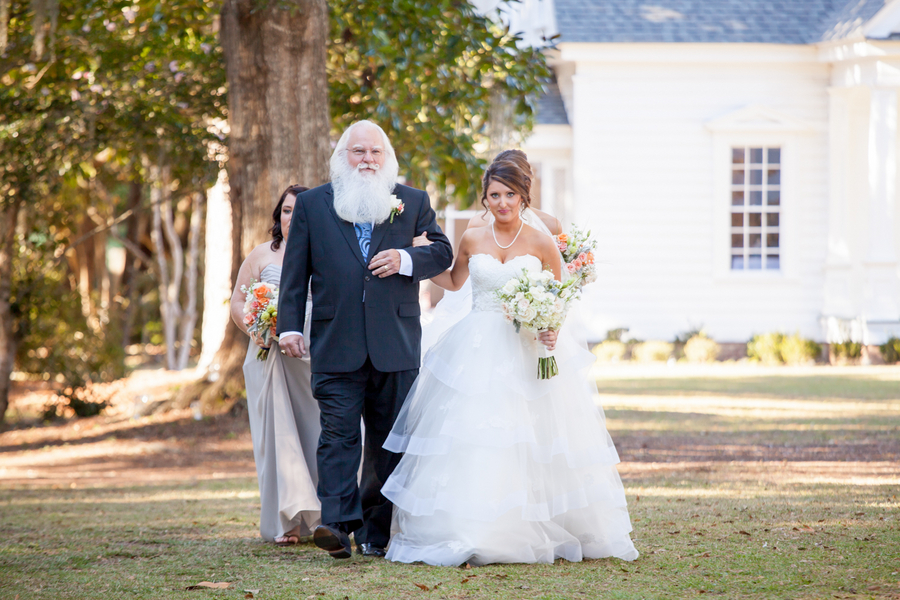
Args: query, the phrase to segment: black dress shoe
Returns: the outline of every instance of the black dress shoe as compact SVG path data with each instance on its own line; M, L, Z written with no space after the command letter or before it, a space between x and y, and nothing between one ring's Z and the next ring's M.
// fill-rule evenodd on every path
M386 554L386 549L371 543L362 543L357 545L357 553L363 556L370 557L376 557L383 558Z
M313 540L316 546L325 550L334 558L349 558L352 556L350 540L348 534L344 532L335 524L327 524L316 527L313 536Z

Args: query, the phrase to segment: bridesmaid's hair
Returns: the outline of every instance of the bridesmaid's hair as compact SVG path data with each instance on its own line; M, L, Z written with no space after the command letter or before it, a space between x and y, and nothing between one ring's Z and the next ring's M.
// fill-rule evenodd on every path
M281 212L284 202L288 195L292 195L297 196L301 193L310 189L300 185L292 184L283 192L272 214L274 224L269 231L272 237L272 241L270 246L273 251L277 251L284 239L284 235L281 226Z
M531 204L530 193L532 179L530 165L527 170L520 166L521 158L501 158L503 154L516 152L524 156L521 151L512 150L501 153L485 171L482 180L482 187L481 202L487 212L489 210L486 198L488 188L493 181L503 184L521 197L523 202L523 209ZM524 164L528 164L526 159Z

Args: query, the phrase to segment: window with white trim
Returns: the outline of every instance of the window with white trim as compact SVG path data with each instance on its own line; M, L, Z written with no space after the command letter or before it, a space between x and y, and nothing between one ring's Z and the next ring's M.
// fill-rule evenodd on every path
M780 237L781 203L781 147L732 147L731 174L731 258L730 267L732 271L747 270L781 270L781 241Z

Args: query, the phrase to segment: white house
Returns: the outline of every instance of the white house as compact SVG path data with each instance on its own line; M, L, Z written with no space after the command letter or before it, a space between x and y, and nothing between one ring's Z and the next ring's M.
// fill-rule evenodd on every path
M900 212L898 208L898 90L900 86L900 0L524 0L509 19L531 39L561 35L551 57L557 82L541 102L537 126L524 147L539 174L540 206L568 222L589 225L598 238L601 279L585 297L592 339L602 339L609 328L626 327L639 338L667 339L701 325L719 342L744 342L757 332L795 332L823 342L857 341L875 345L900 332Z

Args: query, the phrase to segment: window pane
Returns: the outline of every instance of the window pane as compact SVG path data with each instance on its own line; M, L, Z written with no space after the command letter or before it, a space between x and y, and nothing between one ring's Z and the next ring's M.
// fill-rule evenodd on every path
M767 162L771 165L780 164L780 148L768 148L767 151Z
M747 216L749 216L749 227L762 227L762 217L761 213L751 213Z
M731 248L743 248L743 234L732 234L732 239Z
M750 195L750 200L749 205L762 205L762 191L751 191L749 195Z
M771 190L767 192L767 204L771 206L776 206L780 205L780 190Z
M750 148L750 162L753 164L761 164L763 161L763 148Z
M762 259L761 255L752 254L747 258L749 258L748 263L748 269L762 269Z
M767 173L767 183L770 185L780 185L780 169L769 169Z
M731 218L731 223L733 227L743 227L743 213L732 213Z
M780 269L780 259L779 255L767 255L766 260L766 269Z
M743 169L734 169L732 176L732 184L736 184L736 185L744 183L744 173Z
M733 255L731 262L731 270L742 270L744 267L744 261L743 256L739 255Z
M748 234L748 247L753 248L762 248L762 234ZM731 246L734 247L734 245Z
M732 206L742 206L744 203L744 191L732 191Z
M750 171L750 185L762 185L763 172L761 169L754 169Z
M766 244L768 248L779 248L779 233L768 233L766 237Z
M732 164L744 164L744 148L732 148Z
M767 213L767 227L779 227L779 213Z

